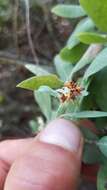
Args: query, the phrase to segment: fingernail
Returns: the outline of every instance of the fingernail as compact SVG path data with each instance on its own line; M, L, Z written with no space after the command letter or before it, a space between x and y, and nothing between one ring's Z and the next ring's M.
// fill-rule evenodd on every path
M71 122L64 119L59 119L52 121L45 129L40 135L39 138L40 141L45 142L51 144L57 145L68 150L77 152L77 150L78 152L80 147L82 136L80 130Z

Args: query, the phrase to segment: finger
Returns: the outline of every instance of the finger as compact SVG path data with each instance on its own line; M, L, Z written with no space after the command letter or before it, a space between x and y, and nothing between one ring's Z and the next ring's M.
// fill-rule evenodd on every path
M3 187L5 180L7 174L9 170L9 166L4 160L0 160L0 190L4 189L3 188Z
M4 190L12 190L10 189L21 190L25 189L28 190L70 190L75 190L78 182L78 179L80 171L81 160L83 141L80 131L75 127L73 123L70 122L63 119L59 119L54 121L50 123L44 131L39 136L38 141L34 142L34 143L31 149L22 157L21 157L15 161L11 168L6 181Z
M32 138L28 138L30 139L24 139L14 140L10 140L4 141L0 143L0 160L4 160L6 162L10 165L12 164L15 159L21 155L26 152L31 145L34 139Z
M6 177L11 165L15 159L24 154L28 149L33 141L33 139L26 139L22 140L11 140L5 141L0 143L0 190L4 189L3 188L3 187L5 180Z

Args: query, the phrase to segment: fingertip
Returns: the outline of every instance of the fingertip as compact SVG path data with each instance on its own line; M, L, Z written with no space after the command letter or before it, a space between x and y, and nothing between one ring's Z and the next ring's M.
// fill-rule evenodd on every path
M57 119L48 124L48 125L42 133L40 134L38 139L43 142L56 145L66 149L72 152L77 152L82 151L83 143L83 138L79 128L72 122L64 119Z
M83 139L80 131L72 122L62 119L58 119L53 121L52 121L46 128L38 137L34 142L27 153L22 157L14 163L8 175L5 186L5 190L11 190L12 188L16 190L24 190L22 189L31 190L42 190L51 189L58 190L56 189L63 190L71 190L71 189L75 190L77 186L78 182L78 179L80 172L81 159L83 143Z

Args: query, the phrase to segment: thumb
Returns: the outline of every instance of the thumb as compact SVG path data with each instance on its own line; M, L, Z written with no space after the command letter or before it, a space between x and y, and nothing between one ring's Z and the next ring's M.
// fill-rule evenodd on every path
M80 132L73 123L70 122L63 119L59 119L50 123L34 142L30 148L30 150L22 157L21 157L15 161L11 168L6 181L4 190L13 190L11 189L20 190L24 190L22 189L31 190L75 190L77 186L79 174L80 172L81 158L82 152L83 140Z

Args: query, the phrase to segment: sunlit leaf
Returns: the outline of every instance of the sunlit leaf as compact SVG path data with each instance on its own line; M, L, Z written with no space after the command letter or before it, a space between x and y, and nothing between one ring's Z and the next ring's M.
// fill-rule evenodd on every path
M55 89L58 88L62 87L63 85L63 81L62 81L55 75L46 75L48 76L44 76L32 77L28 79L23 81L16 86L18 87L31 90L36 90L41 86L46 85L44 86L48 86Z
M104 32L107 32L107 0L80 0L80 3L81 5L87 13L93 20L98 28Z
M80 41L86 44L90 44L95 43L96 44L97 43L101 43L102 44L107 43L107 36L106 35L102 35L97 33L93 33L83 32L84 33L79 33L77 36Z

